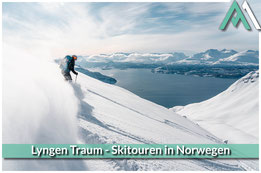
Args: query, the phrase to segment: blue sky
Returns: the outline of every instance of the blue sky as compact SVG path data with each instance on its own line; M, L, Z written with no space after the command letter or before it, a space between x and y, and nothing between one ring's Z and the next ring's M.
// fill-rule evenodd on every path
M192 52L197 52L206 50L212 48L223 49L223 48L240 50L253 49L258 49L258 33L253 26L250 20L248 20L253 30L252 32L246 31L241 23L238 30L231 25L225 33L218 29L231 3L98 3L13 3L9 3L3 3L3 37L4 43L19 47L25 47L32 50L41 49L57 54L88 54L101 53L124 52L138 52L145 53L160 52L164 53L177 51ZM260 10L261 3L257 0L249 2L258 19L261 20Z

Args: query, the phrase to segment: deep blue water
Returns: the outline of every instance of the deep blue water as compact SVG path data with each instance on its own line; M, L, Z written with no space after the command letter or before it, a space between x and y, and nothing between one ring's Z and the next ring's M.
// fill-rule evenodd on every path
M141 97L161 105L168 108L175 106L182 105L186 105L191 103L200 102L210 98L216 95L225 90L233 83L238 79L228 79L218 78L202 77L190 76L171 74L163 74L153 73L147 69L132 69L122 70L116 69L108 70L94 69L90 69L93 71L98 71L104 74L112 77L116 79L117 81L116 85L124 88L132 92Z

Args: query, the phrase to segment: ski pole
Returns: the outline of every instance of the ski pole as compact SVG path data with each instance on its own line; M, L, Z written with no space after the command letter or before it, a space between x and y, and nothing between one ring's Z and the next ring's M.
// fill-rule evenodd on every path
M75 82L76 84L77 76L79 75L76 75Z

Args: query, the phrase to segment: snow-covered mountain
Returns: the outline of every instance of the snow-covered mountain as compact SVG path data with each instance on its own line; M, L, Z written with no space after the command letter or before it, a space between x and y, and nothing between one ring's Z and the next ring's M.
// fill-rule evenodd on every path
M256 72L251 72L242 78L237 81L226 90L218 95L206 101L201 102L192 104L185 106L178 106L171 109L176 113L187 117L218 137L224 140L228 140L230 144L231 143L258 143L258 131L259 99L258 95L259 91L259 71L254 71Z
M224 50L210 49L206 51L201 53L194 54L194 55L183 60L176 62L179 63L196 64L212 64L219 60L219 59L226 58L237 53L236 51L232 50L222 49Z
M225 49L221 50L213 49L209 49L204 52L198 53L191 56L188 56L183 53L179 52L169 53L121 53L105 54L100 54L87 56L83 56L80 58L78 63L81 65L88 64L86 65L95 64L95 66L105 65L102 63L105 63L116 66L115 64L123 63L128 64L128 63L133 64L148 65L146 64L163 65L161 64L170 65L189 65L193 64L200 65L258 65L259 58L258 55L258 51L249 50L247 51L238 52L234 50L229 50Z
M64 80L57 65L52 61L45 60L48 55L29 55L13 49L5 48L3 62L3 143L50 143L54 144L63 143L124 143L128 144L147 143L159 143L163 144L174 143L183 143L187 144L198 143L223 143L222 140L200 126L188 119L181 116L166 108L141 98L134 94L124 89L117 86L105 83L80 73L77 79L77 83L69 83ZM13 160L3 160L3 170L115 170L258 170L258 160L228 159L221 160L211 159L106 159L48 160L15 159Z
M237 53L226 58L219 59L215 64L225 64L242 65L255 65L259 63L259 51L247 50L249 51L245 51Z

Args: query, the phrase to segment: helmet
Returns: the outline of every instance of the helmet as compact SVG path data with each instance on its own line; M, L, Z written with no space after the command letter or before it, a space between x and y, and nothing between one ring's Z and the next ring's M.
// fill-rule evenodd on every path
M77 60L77 56L76 55L72 55L72 58L75 60Z

